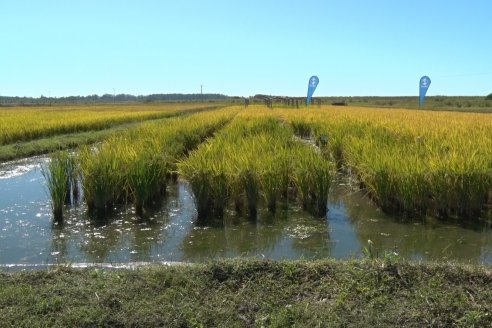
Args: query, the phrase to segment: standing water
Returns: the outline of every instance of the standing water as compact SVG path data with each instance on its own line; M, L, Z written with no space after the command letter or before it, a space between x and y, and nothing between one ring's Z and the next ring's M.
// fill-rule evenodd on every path
M286 205L281 207L274 218L265 211L260 211L258 220L254 222L234 215L232 211L226 213L223 225L204 227L195 224L197 214L190 189L185 183L170 185L162 208L145 219L138 218L133 208L116 208L112 217L102 221L87 217L85 204L81 203L65 208L64 223L55 223L52 217L49 196L40 168L49 160L45 157L34 157L18 161L0 164L0 266L78 263L116 263L178 261L192 262L205 261L216 258L253 257L276 259L317 259L331 257L341 259L361 256L370 239L376 252L393 251L408 259L421 260L447 260L463 262L488 264L492 263L492 229L484 225L463 226L433 220L405 221L384 214L359 192L354 192L347 186L340 183L332 188L328 205L329 211L326 218L314 218L296 206Z

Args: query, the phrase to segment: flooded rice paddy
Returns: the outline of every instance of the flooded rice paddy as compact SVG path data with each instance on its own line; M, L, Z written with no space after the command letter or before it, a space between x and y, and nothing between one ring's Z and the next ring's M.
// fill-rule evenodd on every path
M190 188L184 183L177 183L170 186L161 208L145 219L138 218L133 208L116 208L113 216L104 220L98 220L88 217L83 202L67 207L64 222L59 224L53 222L49 199L40 167L47 162L47 157L34 157L18 161L0 164L0 266L81 263L114 263L174 261L183 262L196 262L219 258L251 257L275 259L317 259L329 257L340 259L363 256L363 250L371 239L377 253L395 252L405 258L417 260L447 260L468 263L492 264L492 229L485 223L466 226L429 219L421 220L404 220L386 215L376 207L359 191L355 192L340 181L331 189L327 217L316 219L295 205L284 204L274 217L262 210L255 222L236 216L232 210L227 212L223 225L203 227L196 224L197 214Z

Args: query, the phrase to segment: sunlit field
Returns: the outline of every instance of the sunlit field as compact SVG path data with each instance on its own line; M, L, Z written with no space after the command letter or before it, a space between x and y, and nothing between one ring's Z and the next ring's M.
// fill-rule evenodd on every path
M182 118L172 118L164 122L149 122L110 137L96 147L85 146L72 155L65 153L62 157L55 153L51 162L59 165L51 165L49 170L46 174L51 195L77 193L78 184L72 181L80 181L89 211L96 212L98 216L105 216L114 204L134 203L138 213L142 214L145 208L151 204L152 200L162 196L166 188L166 183L175 170L176 162L189 151L230 120L238 112L239 108L230 108L209 112L196 114ZM63 204L64 197L53 197L53 208L60 208Z
M278 114L292 124L297 134L309 135L318 140L322 137L327 139L326 150L344 171L355 175L377 203L387 211L406 213L412 215L428 214L440 217L479 217L482 210L490 206L492 187L492 116L485 114L442 112L429 112L416 110L374 109L351 107L343 108L324 107L303 111L282 110Z
M178 103L174 104L162 104L110 105L38 107L0 107L0 145L24 141L61 134L72 133L91 130L101 130L118 124L166 117L175 115L182 111L188 111L211 106L198 103Z
M89 208L107 208L111 203L134 201L139 212L164 188L167 177L177 174L192 185L200 218L221 217L227 204L233 204L238 213L255 217L258 206L264 206L274 213L279 200L294 200L315 215L325 216L327 196L335 173L347 175L373 199L386 212L414 217L429 216L444 218L478 218L490 208L492 193L492 118L486 114L436 112L396 109L341 108L328 106L305 109L280 108L268 109L263 106L237 106L171 120L165 126L149 123L110 138L95 150L86 147L77 152L76 161Z
M165 266L171 277L188 277L185 281L200 281L191 276L195 269L201 279L210 278L202 290L191 295L210 295L235 279L244 287L244 276L257 288L253 296L255 304L272 290L293 289L294 305L299 297L298 280L306 284L319 280L317 274L325 269L330 282L336 269L342 272L338 276L351 278L326 287L314 285L315 297L297 313L303 313L314 304L333 305L331 301L319 301L319 289L342 291L337 297L345 307L348 295L363 295L362 300L350 301L359 309L361 303L377 302L376 308L393 309L395 290L407 297L413 281L422 287L411 300L416 309L427 309L430 303L448 317L461 287L455 280L473 282L461 297L471 303L458 302L465 309L476 307L475 296L469 298L471 288L481 288L472 295L484 295L490 272L464 271L465 266L435 266L425 261L455 261L491 264L490 227L492 200L492 118L486 114L435 112L401 109L319 106L299 108L243 104L178 115L184 108L165 107L166 110L137 111L135 115L163 115L162 119L124 125L116 131L112 130L97 142L51 153L39 163L43 176L31 171L23 180L14 175L3 180L7 192L24 180L26 190L44 179L45 197L42 202L29 200L21 207L22 197L8 195L2 214L4 224L0 230L6 249L0 258L10 270L11 261L66 263L113 262L138 263L186 262L191 265ZM224 262L206 267L196 264L201 261L213 261L222 257L239 257L232 266ZM88 282L110 275L102 269L89 269ZM384 282L393 282L390 293L374 300ZM135 278L118 275L118 285L131 286ZM450 275L447 295L442 294L443 272ZM352 260L347 262L310 262L331 257ZM353 293L354 282L365 282L364 293ZM135 292L117 294L119 303L127 297L134 302ZM392 320L391 325L411 306L405 303ZM487 322L489 316L462 321L459 313L459 322ZM63 268L51 271L56 275L74 275ZM269 259L303 259L303 262L276 262ZM292 322L290 313L278 326L285 326ZM272 277L273 284L267 289L263 277ZM245 257L258 257L262 262L247 262ZM108 113L132 113L119 108ZM328 310L314 310L316 318ZM425 263L409 264L405 260L417 260ZM6 292L17 296L16 287ZM433 310L426 324L437 315ZM203 300L197 300L198 308L203 308ZM43 113L48 117L62 112ZM105 295L98 286L96 295ZM132 271L139 275L147 270ZM304 313L298 320L305 323ZM421 282L417 277L430 277ZM175 287L166 285L166 292Z
M214 217L221 217L228 202L234 203L236 212L247 214L251 218L255 218L260 205L266 206L271 213L275 213L278 201L292 199L298 201L303 208L309 210L316 216L326 216L328 192L335 168L315 147L294 138L292 127L281 121L277 112L261 107L251 107L237 116L233 122L208 142L202 145L185 160L179 164L179 171L185 179L190 182L197 201L198 215L205 220L212 212Z

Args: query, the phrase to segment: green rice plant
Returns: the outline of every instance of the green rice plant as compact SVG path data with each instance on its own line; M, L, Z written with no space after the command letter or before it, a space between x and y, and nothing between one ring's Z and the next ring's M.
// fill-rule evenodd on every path
M226 206L229 199L233 200L236 211L241 215L245 207L250 218L256 218L262 199L270 212L275 212L279 198L288 199L289 192L296 192L295 170L306 174L306 189L304 194L315 204L311 208L317 213L326 214L327 195L331 178L331 167L328 161L314 148L295 140L290 126L283 124L273 111L249 110L238 115L234 121L211 140L192 152L187 159L178 164L178 170L183 178L189 181L194 192L200 217L208 217L210 204L219 204L221 209ZM305 172L298 163L305 163ZM314 164L309 164L311 160L321 161Z
M291 122L292 127L295 134L300 137L307 138L311 137L312 133L313 126L313 122L308 122L305 120L296 120Z
M315 196L315 213L318 217L322 217L326 216L327 210L328 195L331 183L332 177L333 167L331 163L324 159L320 156L316 156L313 162L312 171L313 169L312 178L313 193Z
M210 192L211 196L213 214L215 218L222 219L224 214L224 211L228 201L228 183L227 178L225 174L222 170L218 170L214 169L212 175L213 183L211 183L211 188Z
M282 178L278 178L282 176L281 169L283 165L282 161L286 158L278 153L271 157L264 160L259 170L259 180L261 185L262 193L267 205L268 211L275 214L277 206L277 201L280 195L282 188Z
M310 194L309 194L311 186L310 187L311 179L309 169L306 164L306 161L300 161L296 166L293 173L293 177L297 192L299 201L305 211L309 208L310 202Z
M131 194L134 199L136 213L139 215L143 215L145 206L147 208L160 183L162 183L158 177L163 173L159 172L158 163L154 163L153 159L147 154L141 156L137 156L134 160L130 162L127 175L127 180Z
M238 112L239 108L230 108L211 112L195 114L185 117L169 119L165 125L160 122L146 123L117 135L112 136L94 149L84 148L79 152L80 174L86 202L90 211L103 215L115 204L125 204L133 202L138 215L144 215L146 209L160 199L165 193L167 180L176 169L176 162L206 138L229 121ZM211 207L210 202L206 201L206 207ZM196 187L195 183L191 180L191 185Z
M234 208L237 214L240 215L244 214L245 210L245 202L246 204L245 196L239 176L236 172L231 172L231 170L228 170L227 175L230 193L230 197L234 204Z
M77 177L78 173L78 169L76 160L75 155L70 154L67 152L63 155L65 158L65 162L67 177L68 177L67 182L65 202L66 204L70 204L73 202L77 201L79 193L78 184L78 179Z
M185 161L178 165L181 176L190 182L196 198L199 213L199 217L207 217L209 210L206 204L212 204L214 215L220 217L229 199L233 199L237 212L242 213L244 205L246 203L248 215L254 219L256 215L261 193L261 183L259 173L259 169L255 163L262 163L261 159L253 159L252 155L257 154L264 158L265 143L272 142L263 135L267 132L278 129L278 120L269 118L259 120L248 117L241 117L218 135L210 142L203 145L191 154ZM205 186L208 192L204 192ZM202 180L201 184L196 182Z
M212 188L213 178L211 170L208 164L207 153L206 151L193 151L186 161L179 164L179 169L180 175L186 176L193 192L198 214L198 218L200 222L206 222L212 213L213 207L213 203ZM201 167L203 170L197 170L197 167Z
M68 161L69 161L68 165L69 189L70 191L71 189L71 203L74 203L79 201L80 193L79 180L80 172L79 174L80 167L79 169L78 163L77 154L70 154Z
M324 107L319 110L303 113L290 110L278 110L284 120L294 125L310 125L312 133L317 140L322 135L329 135L326 157L332 158L337 161L337 167L350 169L361 181L371 196L384 210L415 216L430 214L442 217L478 218L487 205L492 188L491 180L492 164L492 119L488 116L479 114L417 111L393 109L389 110L348 107L344 108Z
M260 195L260 185L258 177L256 173L251 170L246 169L240 173L240 179L242 188L245 192L247 203L247 207L250 218L254 219L257 215L257 211L258 203Z
M193 176L193 178L189 179L196 203L199 221L204 221L208 219L212 208L212 202L210 182L210 176L206 173L203 172Z
M86 146L79 151L80 176L84 193L84 199L88 207L89 212L93 213L100 217L104 217L122 193L124 193L128 188L122 188L120 172L119 168L124 164L118 160L117 154L117 149L106 146L102 146L99 150L93 150Z
M189 102L185 103L134 104L128 105L93 105L89 106L79 105L48 107L14 107L6 109L0 107L0 145L3 145L61 134L105 129L120 124L175 116L185 113L194 112L212 106Z
M329 161L322 157L322 155L306 145L298 145L296 152L297 161L294 171L294 180L297 190L299 200L303 208L312 211L314 215L321 217L326 215L327 211L328 194L330 187L332 178L333 166Z
M433 173L430 179L432 179L431 189L435 199L435 203L438 216L443 217L454 217L453 216L470 218L479 216L487 201L488 194L492 188L492 175L482 168L470 169L466 167L478 163L471 160L461 164L457 161L450 167L446 170L442 170Z
M52 212L55 220L60 222L63 218L63 206L69 193L69 189L66 188L69 184L69 171L70 155L65 151L53 153L50 157L50 160L47 166L42 166L42 173L46 181L51 201Z
M190 153L189 157L184 162L180 162L178 166L179 174L186 177L192 188L197 208L200 223L205 223L209 220L215 218L221 219L223 215L228 198L229 192L229 185L223 161L219 159L220 155L218 155L215 161L211 160L211 154L217 153L213 144L205 143L198 149Z

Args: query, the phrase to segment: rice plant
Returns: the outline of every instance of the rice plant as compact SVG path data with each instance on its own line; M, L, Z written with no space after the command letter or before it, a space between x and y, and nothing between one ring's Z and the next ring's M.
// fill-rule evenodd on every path
M275 112L254 108L240 114L227 128L223 130L211 140L192 152L188 158L178 164L178 169L182 178L190 182L197 201L199 216L205 218L209 216L210 212L206 204L212 202L221 206L215 211L219 213L227 206L227 200L232 199L237 213L241 215L247 213L250 218L256 219L259 207L265 205L269 212L275 213L279 199L289 199L289 191L295 190L295 169L301 170L301 162L305 159L314 159L328 163L314 148L306 145L294 139L292 129L283 123ZM320 204L324 201L324 210L326 214L327 194L331 180L310 166L307 172L309 176L309 189L306 194L310 193L310 198L314 201L319 199ZM318 205L321 213L323 207ZM216 189L222 191L218 195ZM326 164L323 168L332 166Z
M80 175L84 192L84 197L90 212L103 216L116 204L124 204L133 203L138 215L144 216L146 210L164 196L167 180L176 169L176 162L210 135L229 121L238 112L239 108L230 108L211 112L195 114L187 117L170 119L165 126L160 122L146 123L109 138L93 150L87 147L81 149L78 156L80 164Z
M120 174L120 168L125 165L117 159L116 149L103 145L100 149L96 150L91 149L87 146L83 147L79 153L80 176L84 194L84 199L88 207L89 212L93 213L100 217L104 217L119 197L126 189L121 187L122 178Z
M338 169L355 173L376 203L386 211L400 213L410 216L430 215L444 218L453 217L463 218L478 217L490 206L492 159L492 117L481 114L442 112L431 112L391 109L376 109L348 107L342 109L327 106L319 110L301 113L290 110L278 110L284 120L291 123L297 133L301 134L310 128L313 139L319 139L324 135L329 135L325 156L336 161ZM297 176L297 182L303 196L307 187L303 187L303 176Z
M60 134L103 129L119 124L175 116L187 112L191 112L207 107L202 104L190 103L174 103L168 104L121 105L117 106L107 105L85 106L79 105L48 107L35 107L31 108L19 107L4 109L0 108L0 145L23 141Z
M42 173L45 179L51 200L52 213L56 221L61 221L63 218L63 207L69 197L71 189L70 188L70 181L72 174L71 175L73 169L71 157L69 153L65 151L62 151L51 154L49 163L45 166L42 166Z

